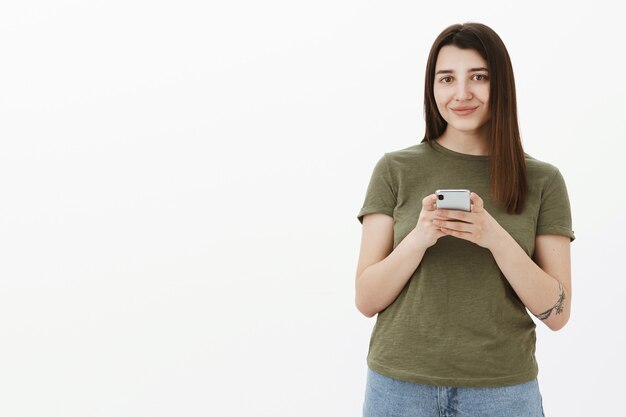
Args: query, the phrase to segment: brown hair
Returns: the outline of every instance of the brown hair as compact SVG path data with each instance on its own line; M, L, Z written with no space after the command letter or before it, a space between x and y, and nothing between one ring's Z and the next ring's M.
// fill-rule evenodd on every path
M493 197L509 214L522 212L527 193L527 185L525 157L521 142L518 124L515 85L511 61L506 48L500 37L488 26L478 23L466 23L452 25L443 30L432 45L427 64L425 82L424 116L426 124L425 136L422 142L429 142L440 137L446 129L447 123L439 113L434 96L434 85L436 61L441 47L448 45L453 45L459 48L476 50L487 62L490 81L489 102L490 118L488 122L488 141L490 160L490 184Z

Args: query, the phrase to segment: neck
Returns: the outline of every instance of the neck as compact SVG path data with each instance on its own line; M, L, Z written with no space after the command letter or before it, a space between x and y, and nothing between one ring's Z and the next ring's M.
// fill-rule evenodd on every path
M479 156L489 155L489 150L487 136L483 129L479 129L482 131L475 131L469 132L456 130L448 126L442 135L437 140L438 143L443 146L456 152L472 155L481 155Z

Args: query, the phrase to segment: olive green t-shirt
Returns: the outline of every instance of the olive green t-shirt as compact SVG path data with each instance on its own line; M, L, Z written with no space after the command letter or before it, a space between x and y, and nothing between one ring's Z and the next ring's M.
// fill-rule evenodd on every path
M443 386L492 387L519 384L538 377L538 367L535 356L535 323L499 268L490 251L471 242L451 236L443 236L426 251L422 260L396 299L378 314L371 336L367 361L368 366L379 373L406 381ZM374 168L362 207L357 217L361 224L364 215L377 212L393 216L394 249L416 225L422 205L422 199L437 189L468 189L478 194L484 201L484 208L517 242L529 256L533 256L536 234L555 234L567 236L574 240L569 199L564 179L556 167L525 154L529 192L523 213L509 214L494 203L489 186L489 157L458 153L431 140L432 147L426 142L383 154Z

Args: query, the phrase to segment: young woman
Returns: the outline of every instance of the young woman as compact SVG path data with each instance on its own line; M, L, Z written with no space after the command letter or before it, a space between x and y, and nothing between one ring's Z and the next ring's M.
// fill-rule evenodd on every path
M563 177L557 167L532 157L523 151L518 126L514 78L510 57L501 39L491 28L477 22L449 26L438 37L431 48L426 70L425 95L426 134L420 144L383 154L374 168L358 219L362 224L362 239L356 277L356 306L367 318L378 314L369 345L367 383L363 408L364 416L486 417L521 416L525 417L544 416L537 378L538 366L535 358L536 326L529 311L555 332L568 322L571 305L570 242L574 240L568 194ZM436 189L470 189L471 211L437 209Z

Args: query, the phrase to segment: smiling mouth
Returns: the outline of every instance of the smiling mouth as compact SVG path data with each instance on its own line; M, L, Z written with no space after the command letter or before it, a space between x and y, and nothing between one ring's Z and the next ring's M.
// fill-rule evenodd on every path
M466 108L452 109L453 112L458 115L468 115L474 112L478 107L473 107L475 108Z

